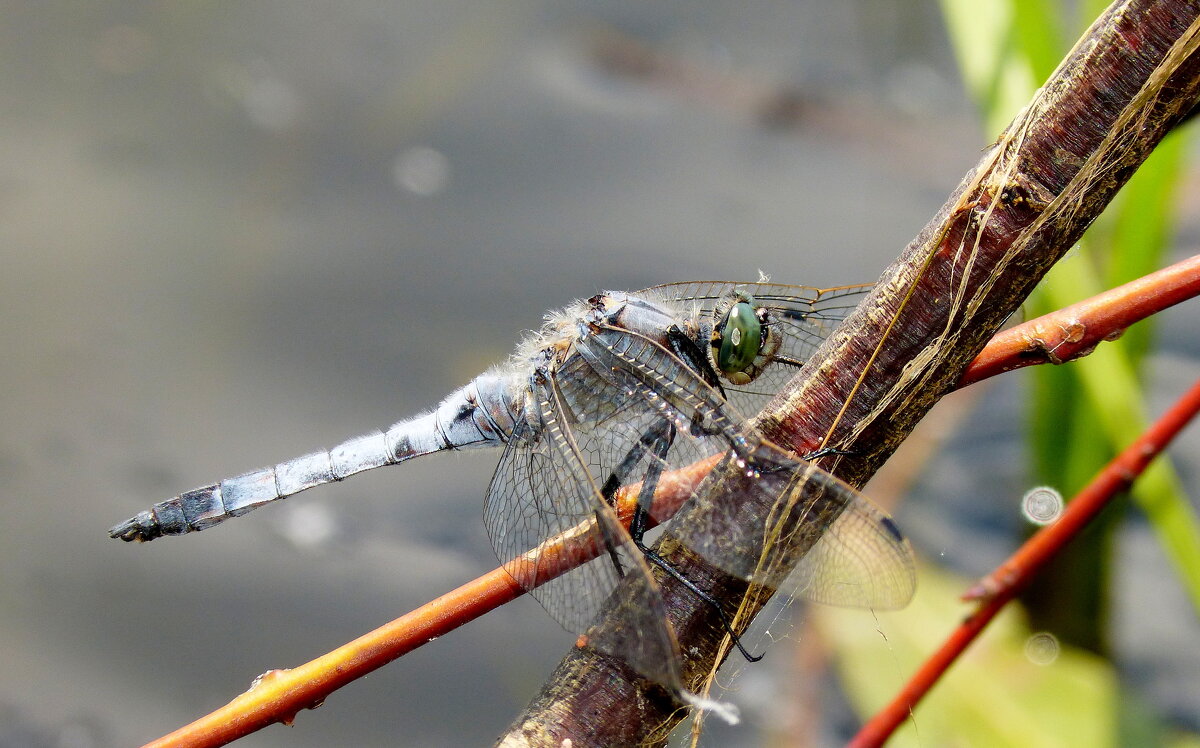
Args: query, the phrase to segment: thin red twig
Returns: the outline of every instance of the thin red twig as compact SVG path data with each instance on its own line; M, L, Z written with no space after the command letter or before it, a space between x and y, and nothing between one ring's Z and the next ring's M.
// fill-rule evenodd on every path
M1200 294L1200 254L1088 299L998 333L963 373L959 388L1002 372L1040 363L1060 364L1087 355L1102 341L1115 339L1134 323Z
M290 723L301 709L318 707L330 693L429 642L522 595L526 591L515 581L514 576L549 581L595 558L599 551L589 526L581 525L543 543L504 567L492 571L351 642L296 668L273 670L256 679L250 689L222 707L149 744L145 748L209 748L226 744L276 722ZM655 497L655 516L672 517L721 455L717 455L662 476ZM623 487L616 498L618 519L628 527L640 484ZM517 566L533 564L535 558L537 570L522 574Z
M852 748L865 748L882 745L911 714L916 705L998 612L1024 588L1044 565L1051 559L1144 470L1147 466L1200 411L1200 381L1197 381L1161 418L1113 460L1070 502L1059 520L1039 531L1006 561L967 593L966 597L982 601L981 605L956 628L939 649L928 658L894 698L870 720L848 744Z
M224 745L276 722L290 723L299 710L318 706L331 692L416 648L517 597L524 592L510 575L501 569L497 569L423 606L316 659L292 669L270 671L256 679L251 688L223 707L147 745L157 748L198 748Z

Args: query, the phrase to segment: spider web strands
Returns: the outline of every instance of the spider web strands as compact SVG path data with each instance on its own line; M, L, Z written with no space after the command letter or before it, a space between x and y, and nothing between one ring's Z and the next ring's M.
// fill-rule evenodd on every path
M1011 600L1032 580L1036 573L1085 528L1117 495L1128 487L1200 411L1200 383L1199 379L1162 417L1116 457L1083 489L1070 501L1059 520L1036 533L1007 560L965 594L963 599L980 601L980 607L959 625L936 652L927 659L891 702L866 723L848 745L854 748L881 746L906 719L924 696L1007 603Z
M299 710L315 706L336 689L526 593L503 568L498 568L309 663L289 670L276 670L226 706L150 744L154 746L220 746L275 722L288 722ZM1159 303L1154 299L1172 299L1171 303L1200 294L1196 277L1200 272L1200 259L1192 258L1075 306L1079 311L1071 316L1099 339L1109 338L1131 323L1134 315L1112 310L1112 306ZM1010 342L1027 340L1025 331L1039 328L1057 330L1056 313L1024 323L996 336L973 362L960 382L960 387L1033 363L1048 363L1044 355L1028 359L1027 346ZM672 516L723 455L718 454L685 469L662 475L652 515L664 521ZM547 581L596 556L596 545L576 536L574 548L556 547L557 538L542 543L539 574ZM617 514L622 523L629 523L639 486L631 485L618 492ZM562 534L582 536L581 527Z
M514 560L314 660L292 669L272 670L256 679L250 689L219 709L149 744L145 748L207 748L226 744L276 722L290 724L300 710L319 707L330 693L527 592L515 581L514 574L545 583L603 554L603 544L595 542L595 520L579 525L529 551ZM654 514L665 519L673 516L725 453L718 453L694 464L662 475L655 495ZM618 520L627 528L635 508L641 483L621 487L616 499Z

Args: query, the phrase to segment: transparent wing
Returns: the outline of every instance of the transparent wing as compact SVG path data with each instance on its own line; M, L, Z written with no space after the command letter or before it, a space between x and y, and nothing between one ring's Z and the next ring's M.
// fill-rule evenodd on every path
M676 357L656 343L627 331L603 330L585 340L579 349L595 369L625 376L613 382L629 396L677 422L682 436L670 452L668 469L678 469L718 450L736 446L740 457L726 459L726 470L716 470L698 489L687 514L671 522L679 538L716 565L738 576L824 603L885 609L905 606L916 588L911 548L892 520L849 486L808 462L790 457L772 445L761 444L745 432L736 410ZM712 501L724 488L744 497L744 501Z
M847 501L845 509L798 564L783 586L789 592L819 603L882 610L901 609L910 602L916 587L914 560L911 547L891 517L849 487L822 471L823 491L841 492Z
M726 386L727 397L738 410L748 415L754 415L774 396L850 312L873 286L857 285L825 289L805 286L768 283L742 283L715 281L702 281L659 285L636 293L680 303L693 303L696 314L711 316L718 303L737 288L754 296L757 306L769 308L775 329L781 334L782 344L774 362L755 380L741 387Z
M671 522L671 532L711 562L730 573L805 599L828 604L893 610L907 604L916 588L912 548L892 519L849 486L811 464L788 456L768 444L762 444L742 463L728 458L710 473L687 508Z
M637 333L617 327L599 325L587 338L577 344L577 349L595 371L602 372L612 387L647 410L672 419L681 430L698 436L705 433L737 440L743 419L736 408L732 406L694 370L657 342Z
M566 405L568 395L582 405L580 383L567 378L564 384L556 379L535 387L525 407L534 409L536 428L526 419L514 434L495 472L485 503L485 527L504 568L545 607L549 614L571 632L585 632L602 610L610 614L608 624L589 633L590 646L620 658L646 677L680 690L678 650L656 586L645 561L601 493L615 453L636 443L638 420L647 416L632 400L608 399L603 440L594 429L576 431L574 415Z
M821 343L835 324L844 319L866 293L872 289L872 284L858 284L824 289L809 286L754 282L712 281L697 281L664 284L637 291L637 295L677 302L695 302L697 310L711 312L731 290L739 289L751 294L760 305L779 310L793 322L797 340L807 341L809 353Z
M617 569L605 555L604 538L597 535L608 527L600 524L603 515L590 495L593 479L575 459L563 454L557 440L549 437L544 427L536 430L524 421L516 429L499 462L487 492L484 507L484 523L493 546L505 569L546 608L552 617L570 631L582 632L595 616L601 603L618 581ZM608 542L619 552L625 550L618 536Z

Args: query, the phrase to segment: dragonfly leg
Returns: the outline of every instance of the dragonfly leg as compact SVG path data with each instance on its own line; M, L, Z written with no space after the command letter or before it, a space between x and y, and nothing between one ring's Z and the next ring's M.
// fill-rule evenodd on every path
M622 485L626 483L638 464L653 445L663 439L669 433L673 437L674 427L666 421L647 430L606 480L601 489L602 499L611 506L614 504L616 493ZM603 528L603 539L606 549L619 577L624 576L624 570L617 552L617 542L609 534L606 524L597 513L598 526ZM641 521L644 529L644 516ZM644 534L643 528L640 533Z
M725 631L729 636L740 653L749 662L759 662L766 654L751 655L742 643L739 635L733 630L731 622L717 600L688 579L668 562L651 549L635 539L635 544L646 558L681 583L698 598L713 609L718 616Z
M748 662L756 662L762 659L766 654L753 655L745 648L720 604L714 597L700 588L644 543L644 538L649 511L665 459L676 433L674 426L667 422L669 427L653 445L655 459L650 461L649 469L644 477L636 508L630 524L630 535L635 545L645 558L673 577L716 612L726 633L730 636L735 646Z
M676 326L672 325L667 331L667 338L672 350L681 360L690 365L692 369L700 374L705 383L714 389L725 399L726 395L720 383L720 379L716 372L710 364L709 359L692 338L688 336Z
M614 538L612 538L607 524L600 515L599 510L597 510L596 515L597 524L601 529L604 545L616 571L619 578L624 577L624 570L617 551L617 544Z
M862 453L856 450L846 450L834 447L822 447L814 451L803 455L802 459L806 461L812 461L823 457L832 456L854 456Z
M718 615L725 631L729 634L738 650L748 662L760 661L764 655L752 655L746 650L717 600L700 588L644 543L650 509L659 478L662 474L666 456L677 434L677 429L670 421L665 419L647 430L606 480L601 490L603 500L612 506L618 489L628 481L634 470L649 451L654 457L650 460L630 525L630 535L635 545L645 558L675 578L702 601L711 606ZM613 542L606 535L604 542L619 576L624 574Z
M637 465L653 445L663 438L668 429L673 430L673 426L667 421L663 421L645 432L608 477L601 488L601 495L606 504L613 505L617 491L628 481Z

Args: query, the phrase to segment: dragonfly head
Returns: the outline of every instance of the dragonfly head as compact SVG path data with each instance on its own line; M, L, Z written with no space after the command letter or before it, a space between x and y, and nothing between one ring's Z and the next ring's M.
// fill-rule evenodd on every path
M781 342L779 334L773 327L769 310L765 307L757 307L751 294L736 289L714 309L714 321L711 331L711 362L724 378L734 385L747 384L759 376L778 350Z

